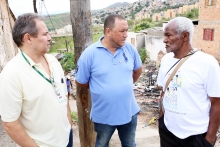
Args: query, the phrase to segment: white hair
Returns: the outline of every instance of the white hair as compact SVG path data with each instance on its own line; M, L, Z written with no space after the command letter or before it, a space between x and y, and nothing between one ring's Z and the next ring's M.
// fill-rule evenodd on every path
M192 44L192 38L194 31L194 26L191 20L185 17L177 17L173 19L172 19L168 22L167 26L172 23L174 23L176 27L177 30L176 30L179 35L184 32L189 32L189 43Z

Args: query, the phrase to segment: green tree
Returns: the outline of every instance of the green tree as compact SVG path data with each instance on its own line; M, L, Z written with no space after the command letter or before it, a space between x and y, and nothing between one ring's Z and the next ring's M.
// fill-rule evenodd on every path
M133 9L131 9L131 18L134 19L135 19L135 15Z
M64 59L63 57L60 61L62 67L65 72L69 72L75 68L74 59L74 53L72 52L65 52L64 55Z
M193 12L189 12L189 14L188 12L186 17L189 18L193 18L194 16Z
M139 32L137 31L143 30L151 27L150 26L149 24L145 22L141 22L140 24L135 25L134 30L134 32Z

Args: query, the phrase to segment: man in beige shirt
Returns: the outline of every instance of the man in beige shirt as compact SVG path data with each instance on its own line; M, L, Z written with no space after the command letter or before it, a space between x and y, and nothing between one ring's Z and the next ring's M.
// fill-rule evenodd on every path
M48 30L42 18L36 14L32 13L27 13L18 17L12 30L12 34L14 41L19 48L19 53L11 60L7 63L0 76L0 106L1 116L3 123L3 127L10 137L19 145L23 147L61 147L72 146L71 141L69 144L69 139L71 127L71 120L69 104L66 96L67 92L64 73L60 64L53 56L47 54L49 51L51 38L48 32Z

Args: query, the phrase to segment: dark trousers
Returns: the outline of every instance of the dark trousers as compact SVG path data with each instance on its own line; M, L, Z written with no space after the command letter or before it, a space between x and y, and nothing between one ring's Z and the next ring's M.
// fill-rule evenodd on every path
M201 134L190 136L184 139L181 139L177 137L168 130L164 123L164 117L163 115L160 119L159 117L159 127L160 143L161 147L211 147L215 146L213 145L206 140L205 137L206 133L202 134Z
M69 142L67 146L68 147L73 147L73 133L71 128L69 136Z

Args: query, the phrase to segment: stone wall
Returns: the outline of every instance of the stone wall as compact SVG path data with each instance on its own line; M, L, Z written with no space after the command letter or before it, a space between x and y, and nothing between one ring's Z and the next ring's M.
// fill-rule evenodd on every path
M7 5L6 0L1 0L0 3L0 73L4 67L9 60L13 57L14 57L17 51L17 49L13 41L11 32L14 21L10 13L9 7Z

